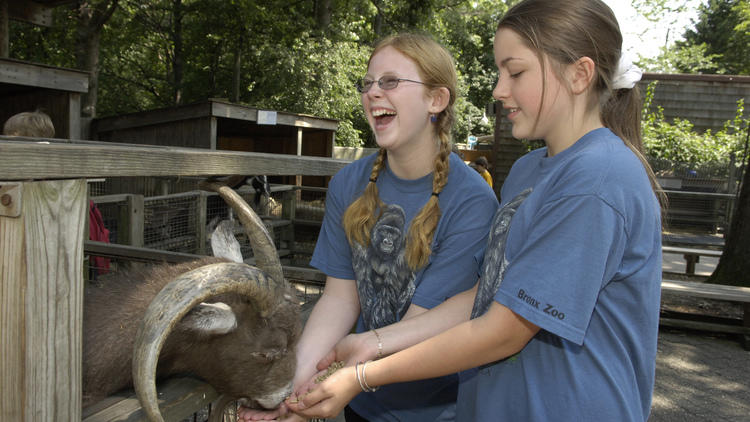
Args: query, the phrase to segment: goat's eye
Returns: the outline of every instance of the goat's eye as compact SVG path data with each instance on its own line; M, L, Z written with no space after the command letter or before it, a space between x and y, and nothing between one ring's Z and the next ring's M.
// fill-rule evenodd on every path
M288 349L271 349L266 351L258 352L251 352L251 356L263 360L267 362L271 362L280 358L288 353Z

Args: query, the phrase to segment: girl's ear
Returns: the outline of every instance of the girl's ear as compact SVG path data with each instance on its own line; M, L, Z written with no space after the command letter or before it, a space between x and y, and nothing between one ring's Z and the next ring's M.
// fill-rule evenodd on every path
M433 114L437 114L441 112L448 106L450 99L450 90L446 87L440 87L431 90L430 93L432 99L432 103L428 109L429 112Z
M596 74L596 66L592 59L586 56L583 56L569 66L568 70L569 72L569 81L571 89L574 94L580 94L586 91L592 83Z

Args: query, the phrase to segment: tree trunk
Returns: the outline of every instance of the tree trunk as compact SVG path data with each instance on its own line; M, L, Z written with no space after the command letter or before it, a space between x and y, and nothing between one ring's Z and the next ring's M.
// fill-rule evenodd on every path
M242 35L240 36L235 46L234 59L233 72L232 91L232 95L231 100L235 103L239 103L240 92L241 70L241 65L242 49L244 44Z
M85 118L96 118L96 110L98 87L99 65L99 51L101 32L102 27L109 19L116 8L119 0L109 0L96 4L90 1L78 1L78 21L75 50L77 67L90 73L89 78L89 88L87 93L83 95L81 103L81 116Z
M331 9L331 0L317 0L315 3L315 7L316 23L319 30L323 31L327 30L330 24L331 20L332 7Z
M0 57L5 58L9 57L9 19L8 0L0 0Z
M173 29L174 55L173 60L173 70L174 104L178 105L182 104L182 90L184 66L183 47L182 20L184 15L184 11L182 5L182 0L173 0L173 20L174 18Z
M710 283L750 287L750 170L746 167L744 173L739 197L735 209L723 252L716 269L706 282Z
M374 18L373 25L373 31L377 39L382 36L383 27L382 29L383 24L383 20L382 1L380 0L371 0L373 5L376 7L377 12Z

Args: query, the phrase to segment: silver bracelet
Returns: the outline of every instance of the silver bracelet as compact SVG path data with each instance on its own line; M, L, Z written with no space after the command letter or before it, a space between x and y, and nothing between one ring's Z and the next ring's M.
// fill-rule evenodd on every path
M369 360L364 363L362 371L362 381L367 392L373 392L377 391L379 387L374 387L374 388L369 386L366 380L366 372L365 374L367 364L372 361L370 361Z
M357 379L361 388L364 392L368 392L368 391L363 384L358 367L363 362L357 362L355 365L355 371Z
M380 359L383 355L383 347L382 340L378 332L374 329L372 329L372 330L376 337L378 341L378 349L376 357L376 359Z

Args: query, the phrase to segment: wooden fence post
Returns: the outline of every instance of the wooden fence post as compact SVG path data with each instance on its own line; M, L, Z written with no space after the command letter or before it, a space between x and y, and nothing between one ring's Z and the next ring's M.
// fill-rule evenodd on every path
M206 233L207 217L207 199L208 193L204 191L199 191L197 199L195 202L195 222L196 244L196 254L203 255L207 254L206 246L209 233Z
M87 211L86 180L79 179L33 182L0 182L0 310L0 410L4 421L75 421L81 419L81 387L83 277L82 273L84 229Z

